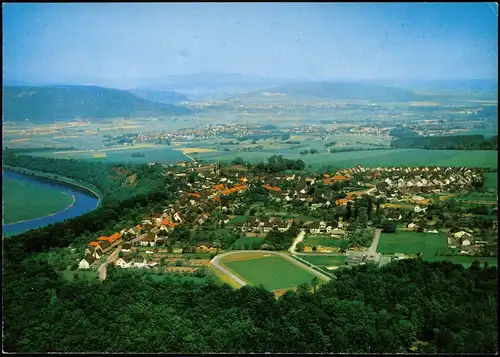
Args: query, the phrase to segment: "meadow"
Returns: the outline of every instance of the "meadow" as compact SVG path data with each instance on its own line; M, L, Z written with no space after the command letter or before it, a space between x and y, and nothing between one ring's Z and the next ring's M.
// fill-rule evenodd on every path
M33 219L49 215L63 210L69 207L73 202L73 197L54 188L28 181L21 181L5 178L2 183L3 204L4 210L3 217L5 225L6 224Z
M430 257L434 257L437 252L442 252L447 250L447 242L446 235L441 232L437 234L430 233L402 231L397 231L394 233L382 233L378 245L377 252L384 254L393 253L402 253L411 254L422 253L425 260Z
M230 260L240 256L237 255L226 257L221 262L234 273L240 277L250 285L262 285L267 289L272 291L279 289L288 289L296 287L302 283L310 283L315 276L310 272L279 256L268 254L254 254L253 256L249 255L245 259L237 260Z

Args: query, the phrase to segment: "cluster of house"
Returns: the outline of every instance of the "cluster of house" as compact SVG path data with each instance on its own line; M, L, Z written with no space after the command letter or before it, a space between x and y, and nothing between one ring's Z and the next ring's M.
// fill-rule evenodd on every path
M87 247L85 251L85 255L83 259L79 262L79 269L88 269L92 264L103 256L107 252L122 242L122 236L129 231L135 232L139 232L141 226L137 226L128 230L124 229L119 233L117 232L108 237L106 236L101 236L95 241L90 242Z
M402 194L449 192L459 191L470 187L473 183L482 179L480 174L473 170L468 168L452 168L450 167L445 169L438 167L430 169L425 167L423 168L407 168L395 171L386 171L391 173L381 182L377 186L378 191L390 199Z
M473 231L469 229L465 229L457 232L452 233L450 232L448 236L448 243L451 248L456 248L460 247L462 255L468 255L473 253L479 250L481 246L486 244L488 242L474 239L473 235Z
M267 219L260 219L253 216L249 216L245 222L235 223L232 229L236 231L249 232L253 232L257 233L264 232L270 232L273 228L277 228L281 232L286 232L291 226L294 220L283 220L279 217L271 217Z

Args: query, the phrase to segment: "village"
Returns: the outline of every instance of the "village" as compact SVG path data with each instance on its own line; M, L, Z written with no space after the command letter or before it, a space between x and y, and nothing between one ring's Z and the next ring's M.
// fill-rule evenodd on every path
M388 255L378 253L375 242L375 226L391 222L399 231L430 233L446 232L449 249L460 251L460 255L475 255L491 243L482 238L482 231L466 220L473 214L462 213L457 216L446 212L448 219L461 218L456 222L450 222L451 226L427 211L435 202L442 203L439 195L454 195L470 191L482 178L481 171L465 168L422 167L366 168L361 166L320 174L255 172L244 165L221 165L179 162L175 165L164 165L165 174L182 179L183 186L176 201L138 222L136 226L124 229L109 236L102 236L89 243L84 256L77 265L81 269L95 269L109 262L120 268L148 268L156 271L190 273L210 267L210 260L218 254L235 249L287 251L297 232L303 232L303 238L292 253L297 259L308 258L301 255L340 255L346 257L346 266L370 263L382 265L394 259L412 258L417 255L403 252ZM368 235L363 244L355 237L360 234ZM273 236L287 237L277 241L270 241ZM498 223L494 220L492 229L498 231ZM360 211L354 219L353 211Z

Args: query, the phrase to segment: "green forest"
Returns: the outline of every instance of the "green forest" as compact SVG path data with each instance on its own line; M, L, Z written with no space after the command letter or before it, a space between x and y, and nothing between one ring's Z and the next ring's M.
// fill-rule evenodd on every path
M66 352L77 351L100 352L164 352L201 353L218 352L241 353L259 352L358 353L403 353L413 350L424 353L495 353L498 347L497 322L497 269L474 264L468 269L447 262L425 263L419 259L396 262L380 270L366 266L336 273L339 278L319 287L313 283L300 286L296 292L288 292L278 299L262 287L244 287L235 291L227 285L180 283L171 278L156 283L147 272L109 268L108 278L103 282L74 279L71 283L61 280L52 266L32 256L17 264L5 262L3 283L4 301L4 350L8 352Z
M390 145L394 148L403 149L403 148L439 150L441 149L446 150L498 150L498 136L494 136L490 138L485 138L484 135L458 135L454 136L433 136L429 137L419 136L411 136L401 137L392 141Z

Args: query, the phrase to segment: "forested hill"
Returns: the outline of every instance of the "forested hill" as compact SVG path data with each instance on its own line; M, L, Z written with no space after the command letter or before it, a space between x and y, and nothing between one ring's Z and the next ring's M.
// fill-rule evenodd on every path
M178 103L183 101L187 101L189 98L185 94L177 92L162 90L135 89L128 91L137 97L145 99L149 101L163 103Z
M406 101L423 100L424 97L406 89L346 82L312 82L310 83L298 83L279 86L266 89L267 92L276 94L280 93L295 99L357 99L377 101ZM249 97L262 95L262 91L249 93L241 97Z
M3 91L3 121L18 121L27 119L35 121L43 121L48 122L56 120L65 120L77 118L101 118L166 115L179 115L191 113L188 108L169 104L152 102L136 96L128 92L119 90L92 86L43 86L39 87L29 86L4 86Z
M396 139L391 142L391 146L394 148L410 148L431 149L438 150L436 149L453 150L498 150L498 136L494 136L490 138L486 138L482 135L457 135L455 136L439 136L427 137L419 136L413 137L409 136Z

